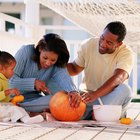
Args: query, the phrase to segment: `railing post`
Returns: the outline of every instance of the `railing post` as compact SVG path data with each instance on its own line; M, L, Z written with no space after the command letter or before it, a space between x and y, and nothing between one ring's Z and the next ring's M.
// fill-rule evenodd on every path
M0 19L0 31L5 31L5 21L2 19Z

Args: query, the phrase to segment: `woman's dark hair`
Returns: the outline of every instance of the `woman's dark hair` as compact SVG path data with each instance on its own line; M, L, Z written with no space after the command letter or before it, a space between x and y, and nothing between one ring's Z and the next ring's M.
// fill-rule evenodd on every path
M106 30L106 28L113 34L117 35L118 37L117 41L119 42L123 41L126 35L126 28L124 24L122 22L118 21L113 21L115 22L110 22L105 28Z
M16 62L15 58L9 53L4 51L0 51L0 63L3 67L4 66L12 64L10 63L14 61L15 62Z
M61 38L59 35L52 33L50 33L45 35L44 34L43 39L40 40L35 47L35 55L33 56L33 60L39 64L40 58L40 50L43 51L41 50L48 51L52 51L57 54L58 54L58 59L54 65L60 67L65 67L69 60L69 52L67 48L67 46L64 40L62 39Z

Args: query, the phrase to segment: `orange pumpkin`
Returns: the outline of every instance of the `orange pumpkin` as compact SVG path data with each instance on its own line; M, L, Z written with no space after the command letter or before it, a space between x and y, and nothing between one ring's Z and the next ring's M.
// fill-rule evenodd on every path
M24 100L24 96L22 95L16 95L18 96L14 96L12 100L12 102L17 103L18 102L22 102Z
M70 106L68 96L66 92L65 91L62 91L58 92L54 95L53 96L50 101L49 105L50 107L50 111L53 117L58 120L63 121L76 121L80 120L80 119L83 115L86 109L86 105L85 103L81 101L79 107L77 108L73 108Z
M132 119L130 118L121 118L120 121L121 124L125 124L128 125L132 123Z

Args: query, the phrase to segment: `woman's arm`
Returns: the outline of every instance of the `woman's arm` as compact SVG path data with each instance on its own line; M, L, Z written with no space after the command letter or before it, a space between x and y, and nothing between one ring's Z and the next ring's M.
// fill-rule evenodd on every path
M35 90L34 87L35 79L37 79L29 75L33 74L32 73L34 69L34 67L31 67L31 63L29 63L31 58L32 52L33 51L32 48L34 47L28 46L24 46L16 53L15 58L17 63L14 71L15 74L14 75L9 81L9 86L12 88L18 88L20 90L34 91ZM28 75L28 78L27 76L25 77L24 75ZM28 60L28 64L27 62Z
M58 68L56 67L53 73L52 77L60 87L64 90L68 92L73 91L78 91L78 90L72 80L72 79L67 70L67 68Z

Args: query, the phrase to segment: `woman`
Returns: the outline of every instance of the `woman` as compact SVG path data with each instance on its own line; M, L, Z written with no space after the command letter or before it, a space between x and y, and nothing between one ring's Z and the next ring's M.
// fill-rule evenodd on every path
M15 73L13 77L9 80L10 87L17 88L22 92L25 98L24 102L20 104L23 107L28 111L33 112L41 112L44 110L49 108L49 101L53 94L58 91L60 90L64 90L68 92L69 93L70 105L73 107L78 107L80 99L81 99L74 84L73 83L71 78L68 73L66 68L65 68L67 63L69 59L69 53L66 44L63 39L61 39L59 35L51 33L43 36L43 39L42 39L38 42L36 46L34 45L28 45L24 46L16 53L15 58L17 62L17 64L15 68Z

